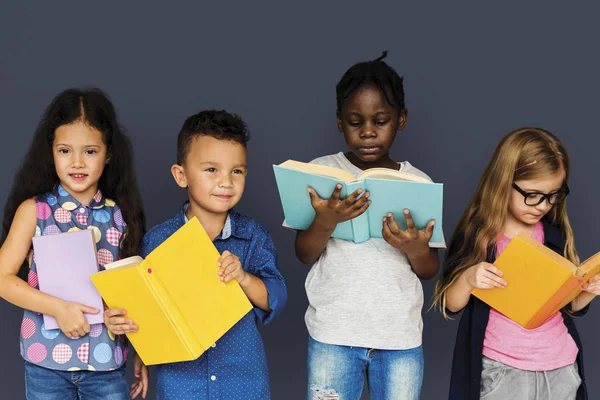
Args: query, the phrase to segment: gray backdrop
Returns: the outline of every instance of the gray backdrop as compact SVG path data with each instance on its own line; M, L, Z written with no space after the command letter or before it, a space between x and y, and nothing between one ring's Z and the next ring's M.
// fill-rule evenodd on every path
M249 178L239 210L261 221L272 233L279 251L279 266L289 286L289 303L282 316L262 330L266 346L274 399L301 399L305 397L307 334L303 319L307 303L303 283L309 268L296 261L293 250L294 234L281 227L282 215L271 165L289 159L306 160L345 149L343 138L335 128L335 85L350 64L379 56L382 49L389 49L388 62L404 77L409 118L406 129L400 133L392 152L395 159L408 160L445 185L444 229L448 240L500 138L514 128L531 124L551 130L563 140L573 160L569 212L583 259L598 251L598 217L592 208L600 194L597 176L600 171L595 150L600 144L597 128L599 80L597 5L508 2L493 4L386 2L288 2L224 4L157 2L14 2L0 1L0 116L2 141L0 163L0 205L4 204L16 170L42 112L53 96L69 86L97 86L108 92L135 146L135 160L149 227L173 216L186 194L175 185L168 169L175 159L176 135L186 116L206 108L222 108L241 114L254 134L249 146ZM446 398L457 321L447 322L436 312L424 312L424 345L426 362L423 399ZM18 344L21 311L1 300L0 305L0 388L3 399L24 399L23 367ZM599 345L595 340L600 313L598 304L577 324L583 339L590 396L597 399L600 385L594 377L600 375ZM431 299L433 282L424 282L427 302Z

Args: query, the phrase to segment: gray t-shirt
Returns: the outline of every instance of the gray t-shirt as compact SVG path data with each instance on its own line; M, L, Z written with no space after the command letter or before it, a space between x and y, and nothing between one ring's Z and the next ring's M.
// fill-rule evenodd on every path
M359 347L394 350L412 349L422 344L422 322L423 292L420 280L413 271L406 255L383 240L374 238L360 244L332 238L328 242L325 250L309 272L305 283L309 304L305 319L309 333L315 340L330 344ZM316 158L311 163L336 167L357 175L362 171L355 166L341 153ZM400 170L430 179L427 175L405 161L400 164ZM445 247L445 242L429 245L432 247Z

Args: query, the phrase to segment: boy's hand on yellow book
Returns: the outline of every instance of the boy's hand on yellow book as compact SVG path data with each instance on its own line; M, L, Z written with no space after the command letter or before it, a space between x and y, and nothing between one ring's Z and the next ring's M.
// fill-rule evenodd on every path
M507 283L502 277L503 273L495 265L485 262L481 262L467 269L463 274L464 278L472 290L476 288L481 289L502 288L506 287Z
M588 282L583 285L582 286L582 290L595 295L600 295L600 273L595 275L588 280Z
M100 311L95 308L87 306L78 303L65 301L60 303L61 304L54 316L61 331L69 338L77 339L85 335L90 332L90 326L83 313L96 314Z
M133 400L141 393L143 398L145 399L147 394L149 377L149 371L147 366L143 362L137 353L136 353L133 360L135 381L131 384L130 396Z
M368 199L370 194L367 192L359 198L363 191L362 189L358 189L345 199L340 199L342 185L338 184L329 199L321 199L313 188L308 188L311 204L316 213L315 220L325 229L334 229L339 223L347 221L359 216L365 212L371 203Z
M230 252L225 250L222 254L217 264L220 268L218 271L218 273L222 282L227 283L233 279L234 279L241 285L242 285L248 274L243 270L242 265L238 257Z
M409 210L404 210L404 214L407 226L407 231L402 230L397 224L391 212L383 219L382 232L382 236L385 241L392 246L400 250L410 256L418 256L421 254L429 253L429 242L433 234L434 221L430 221L426 228L422 230L418 230L410 214Z
M137 332L139 328L132 320L126 317L126 310L114 308L109 308L104 313L104 323L106 326L113 334L118 335L129 333Z

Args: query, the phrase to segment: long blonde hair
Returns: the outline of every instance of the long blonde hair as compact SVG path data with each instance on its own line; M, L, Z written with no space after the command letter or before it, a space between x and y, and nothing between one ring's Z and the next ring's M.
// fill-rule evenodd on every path
M503 138L497 147L482 177L474 196L459 222L449 244L443 273L436 283L433 307L438 306L446 318L446 291L466 269L487 259L488 249L496 243L498 236L503 230L508 214L509 202L513 181L533 179L565 171L565 184L568 180L570 169L568 154L559 139L549 132L539 128L522 128L511 132ZM558 226L565 238L564 256L575 264L579 264L579 258L574 245L574 235L567 216L566 202L562 201L553 207L543 219Z

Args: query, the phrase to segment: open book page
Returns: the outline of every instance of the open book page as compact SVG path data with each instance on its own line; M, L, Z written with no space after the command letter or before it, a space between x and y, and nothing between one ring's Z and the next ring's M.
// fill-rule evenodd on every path
M104 265L105 269L105 270L109 270L122 268L130 266L135 266L140 264L144 261L143 260L140 256L133 256L120 260L110 263Z
M356 180L353 174L338 168L322 165L305 163L292 160L289 160L279 165L280 167L287 168L317 175L324 176L340 180L342 182L350 183Z
M582 274L577 276L585 276L586 278L590 278L596 274L600 273L600 251L594 255L586 260L580 265L578 269Z
M381 179L398 180L415 181L413 182L431 183L430 181L420 176L401 171L391 169L387 168L370 168L360 173L357 177L358 180L363 179L370 178Z

